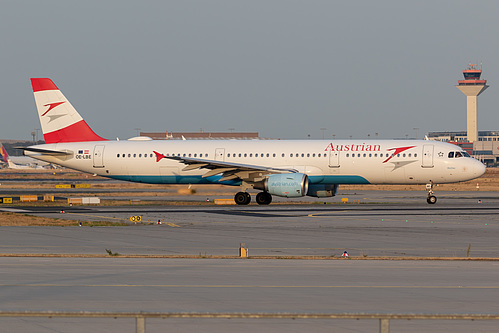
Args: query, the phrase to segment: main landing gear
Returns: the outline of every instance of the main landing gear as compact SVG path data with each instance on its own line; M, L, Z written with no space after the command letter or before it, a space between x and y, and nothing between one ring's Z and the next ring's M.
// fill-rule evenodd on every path
M261 192L257 194L256 198L256 202L260 205L269 205L272 201L272 196L267 192Z
M433 189L433 182L426 184L426 189L428 192L427 203L430 204L435 204L437 201L437 197L432 194L434 194Z
M251 195L246 192L239 192L235 194L234 199L237 205L248 205L251 201ZM260 205L269 205L272 201L272 196L267 192L261 192L256 195L256 202Z
M237 205L247 205L249 204L251 200L251 196L246 192L239 192L235 194L234 199Z

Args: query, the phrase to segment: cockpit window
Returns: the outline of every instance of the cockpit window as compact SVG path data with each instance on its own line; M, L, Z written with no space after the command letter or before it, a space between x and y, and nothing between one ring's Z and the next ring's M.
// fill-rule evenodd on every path
M453 152L449 152L448 155L449 158L455 158L466 157L470 157L470 156L467 152L463 151L457 151Z

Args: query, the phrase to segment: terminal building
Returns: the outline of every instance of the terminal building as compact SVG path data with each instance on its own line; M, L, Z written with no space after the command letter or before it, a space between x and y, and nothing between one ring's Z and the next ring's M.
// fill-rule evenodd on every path
M211 139L216 140L231 140L235 139L244 140L256 140L261 139L258 132L207 132L201 131L199 132L140 132L140 136L149 137L155 140L207 140Z

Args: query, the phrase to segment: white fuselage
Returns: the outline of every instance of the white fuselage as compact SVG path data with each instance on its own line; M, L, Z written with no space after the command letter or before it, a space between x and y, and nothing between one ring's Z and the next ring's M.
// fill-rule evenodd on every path
M70 152L68 156L53 156L27 151L26 155L51 163L55 163L70 168L111 178L138 182L164 184L184 184L219 183L220 175L205 177L207 169L182 170L187 166L180 161L164 158L158 160L155 151L168 157L175 156L198 159L295 170L300 173L307 174L310 184L407 184L450 183L464 181L480 177L485 171L485 166L474 158L462 156L457 157L450 152L459 152L465 155L461 148L451 144L434 141L410 140L339 140L335 141L317 140L144 140L76 142L39 145L30 147L48 150ZM241 185L240 180L220 182L227 185Z

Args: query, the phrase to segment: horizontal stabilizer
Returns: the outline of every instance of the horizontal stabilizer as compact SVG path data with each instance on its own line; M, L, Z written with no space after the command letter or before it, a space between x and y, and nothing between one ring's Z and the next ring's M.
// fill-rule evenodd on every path
M15 149L21 149L25 151L35 152L36 153L40 153L44 155L57 156L64 156L73 155L73 152L69 151L57 151L44 149L28 147L15 147Z

